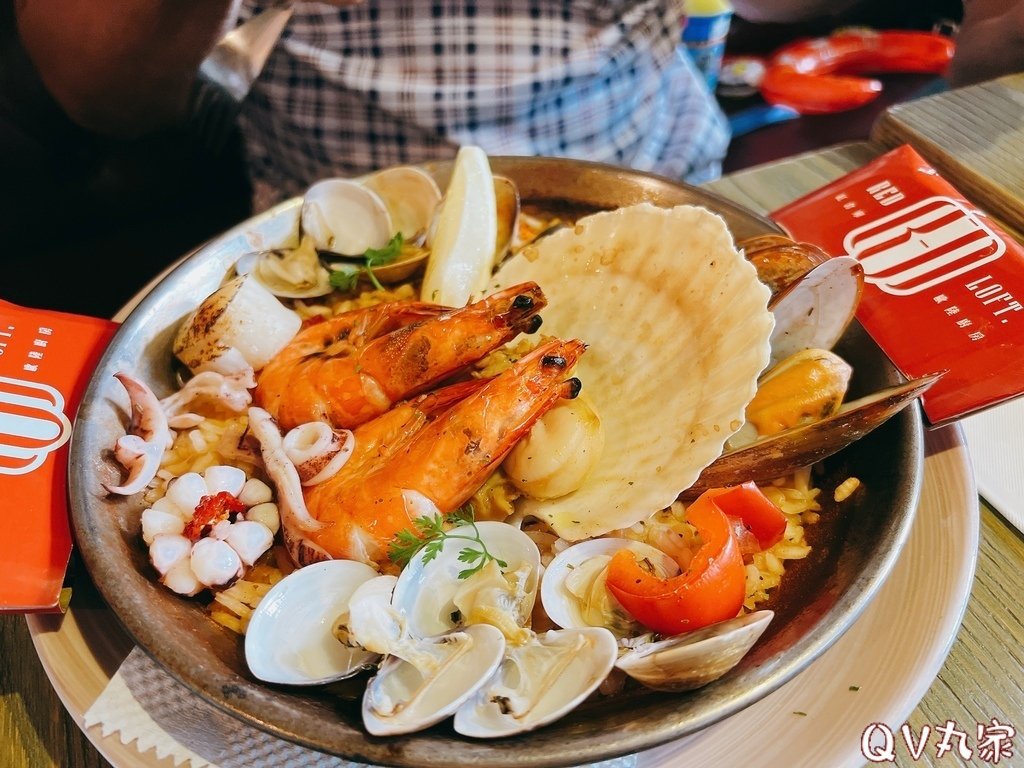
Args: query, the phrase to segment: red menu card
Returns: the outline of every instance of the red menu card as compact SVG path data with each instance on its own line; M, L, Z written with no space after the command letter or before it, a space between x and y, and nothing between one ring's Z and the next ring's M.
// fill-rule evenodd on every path
M0 517L4 531L0 539L0 613L59 611L65 609L68 595L63 585L72 546L66 492L68 441L71 434L71 422L95 364L117 326L111 321L45 310L28 309L0 300Z
M834 256L850 254L863 264L866 284L856 317L899 370L910 379L945 370L944 375L923 395L923 408L930 426L939 426L1024 393L1024 248L942 178L911 146L902 146L828 185L775 211L772 216L794 239L815 243Z

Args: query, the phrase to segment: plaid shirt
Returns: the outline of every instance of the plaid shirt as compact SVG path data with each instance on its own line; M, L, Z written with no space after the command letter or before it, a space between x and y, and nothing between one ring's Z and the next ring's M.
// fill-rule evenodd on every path
M301 2L244 106L241 122L254 183L270 188L277 199L298 194L313 181L330 176L352 176L385 166L453 156L459 145L476 144L492 155L534 155L574 157L625 165L696 183L716 177L729 140L729 125L688 57L677 53L682 23L680 0L370 0L347 9ZM245 0L240 16L243 21L259 9Z

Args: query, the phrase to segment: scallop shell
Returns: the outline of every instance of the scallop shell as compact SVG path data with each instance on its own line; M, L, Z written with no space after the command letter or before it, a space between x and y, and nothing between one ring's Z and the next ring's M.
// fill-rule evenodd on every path
M768 363L773 319L766 306L771 291L759 280L755 269L736 248L723 218L703 208L686 205L668 209L644 203L581 218L574 227L553 233L507 260L495 276L498 288L526 280L537 280L548 298L543 331L563 338L582 338L590 344L576 372L604 424L607 438L601 458L581 488L556 500L525 500L521 511L547 521L562 538L578 541L628 526L671 504L721 452L725 442L743 424L745 407L755 393L757 378Z

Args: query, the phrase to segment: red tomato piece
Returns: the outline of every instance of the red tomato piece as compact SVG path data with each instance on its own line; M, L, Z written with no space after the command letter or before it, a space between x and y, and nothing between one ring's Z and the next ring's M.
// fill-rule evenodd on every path
M715 497L715 503L727 516L739 519L755 535L762 550L768 549L783 538L787 524L787 518L780 508L766 496L754 482L749 481L740 485L728 488Z
M739 547L726 514L717 505L716 498L730 489L709 489L687 508L687 519L696 529L702 544L693 557L687 570L675 577L662 579L641 568L632 552L623 549L614 555L609 565L606 582L608 588L626 611L647 628L667 636L701 628L736 616L741 608L745 593L745 571Z

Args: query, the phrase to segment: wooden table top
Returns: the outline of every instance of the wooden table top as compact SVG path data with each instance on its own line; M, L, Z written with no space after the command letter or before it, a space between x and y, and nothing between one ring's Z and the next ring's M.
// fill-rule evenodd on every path
M987 505L981 504L980 541L975 579L961 629L938 676L908 720L917 734L925 724L934 728L951 720L971 731L975 724L993 719L1024 731L1024 611L1020 611L1020 596L1024 591L1024 538ZM12 768L90 768L109 765L68 714L49 681L37 655L24 617L4 616L0 618L0 641L4 650L0 662L0 765ZM767 212L857 167L885 149L879 144L858 143L844 145L743 171L712 183L711 188L758 211ZM978 754L971 760L937 759L933 744L918 761L908 758L905 748L898 752L896 765L992 765ZM985 159L970 161L978 177L1001 174ZM1001 765L1024 765L1024 738L1017 734L1014 756ZM907 108L899 116L914 125L925 109L936 110L936 102L930 100L919 112ZM1023 102L1024 83L1011 83L1015 94L1006 109L1015 109ZM1023 229L1024 218L1014 219L1012 206L1003 211L1005 218ZM980 131L1001 125L1000 121L987 121L975 126ZM961 104L965 95L953 91L947 98ZM971 143L983 150L985 141L973 136ZM890 123L884 135L894 136ZM993 86L985 87L986 99ZM127 647L115 651L127 653Z
M1024 234L1024 72L966 88L941 93L893 106L884 113L875 124L871 133L872 142L887 146L909 143L966 197L1014 233L1020 240Z

